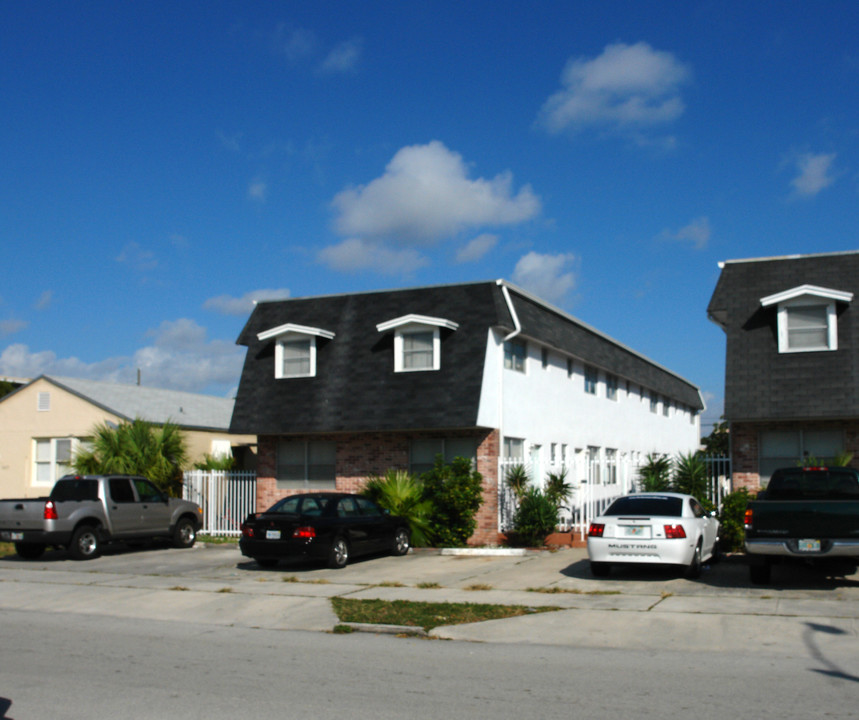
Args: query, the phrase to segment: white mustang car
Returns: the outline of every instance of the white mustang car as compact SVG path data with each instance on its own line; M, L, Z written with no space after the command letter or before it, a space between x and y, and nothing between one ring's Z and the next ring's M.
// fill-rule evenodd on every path
M667 492L653 492L632 494L618 498L598 517L591 522L588 533L587 544L592 574L599 577L608 575L612 563L640 563L682 565L688 578L698 578L704 561L716 562L719 557L719 523L714 513L707 513L697 499L689 495Z

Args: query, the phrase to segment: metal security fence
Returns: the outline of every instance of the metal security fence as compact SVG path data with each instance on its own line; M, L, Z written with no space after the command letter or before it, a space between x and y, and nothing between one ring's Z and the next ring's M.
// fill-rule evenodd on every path
M184 473L183 497L199 504L203 511L203 526L199 532L215 536L240 536L240 524L249 513L255 512L256 502L256 473L252 471L213 471L193 470Z

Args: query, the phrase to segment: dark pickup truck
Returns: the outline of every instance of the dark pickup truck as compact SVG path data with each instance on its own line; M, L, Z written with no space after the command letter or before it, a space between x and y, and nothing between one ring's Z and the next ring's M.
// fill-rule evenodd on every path
M745 512L745 548L748 556L751 582L764 585L770 581L771 565L786 558L800 558L811 562L845 557L859 562L859 471L845 467L795 467L780 469L774 472L766 489L750 502Z

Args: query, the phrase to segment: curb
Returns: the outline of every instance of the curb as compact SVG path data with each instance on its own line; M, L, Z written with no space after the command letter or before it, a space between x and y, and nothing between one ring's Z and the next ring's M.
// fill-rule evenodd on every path
M410 635L424 637L428 636L427 631L419 627L381 624L359 623L346 622L344 623L338 623L338 626L345 626L350 628L354 632L361 632L377 634L406 635Z

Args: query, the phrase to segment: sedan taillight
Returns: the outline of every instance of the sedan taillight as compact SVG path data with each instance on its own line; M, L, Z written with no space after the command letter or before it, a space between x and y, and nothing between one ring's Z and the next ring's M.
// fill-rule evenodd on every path
M248 525L242 524L241 527L241 532L242 536L250 538L254 537L254 529Z
M589 537L603 537L605 526L604 524L595 523L591 523L589 527L588 534Z
M293 538L304 539L312 539L316 537L315 527L310 526L302 526L295 529L293 533Z
M665 537L668 539L682 539L686 538L686 534L683 525L679 524L672 525L664 525Z

